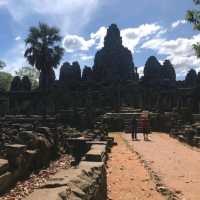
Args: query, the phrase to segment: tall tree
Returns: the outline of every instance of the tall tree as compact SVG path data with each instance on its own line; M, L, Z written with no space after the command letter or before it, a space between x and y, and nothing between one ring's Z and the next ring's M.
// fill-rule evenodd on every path
M61 46L60 48L61 36L59 35L59 31L60 30L55 27L50 27L46 24L40 22L38 27L31 27L27 39L25 40L27 48L24 55L27 59L30 65L31 65L37 68L40 72L39 84L40 88L47 88L51 87L55 80L55 74L53 68L57 68L63 55L64 51L64 50Z
M196 30L200 31L200 10L189 10L187 13L186 18L189 22L193 24L193 28ZM194 43L193 47L195 51L198 58L200 58L200 44L199 42L195 44ZM193 0L193 1L196 5L200 5L200 0Z

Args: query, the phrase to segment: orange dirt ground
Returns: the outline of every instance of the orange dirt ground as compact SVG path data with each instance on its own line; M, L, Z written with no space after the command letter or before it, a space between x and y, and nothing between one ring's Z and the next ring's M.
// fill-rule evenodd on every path
M158 133L154 133L150 136L151 140L150 142L144 142L140 134L140 142L135 142L131 141L131 136L128 134L122 134L122 137L126 139L134 151L139 153L143 160L147 162L148 167L160 177L163 184L172 191L174 191L178 197L182 200L200 200L200 153L199 149L191 147L180 142L175 139L171 138L166 134Z
M108 199L111 200L159 200L164 199L157 191L156 193L155 187L150 177L138 158L138 156L129 149L121 134L116 133L111 135L115 138L117 145L112 148L112 152L109 156L107 173L108 173L107 177L108 181Z
M111 136L113 136L118 145L113 147L112 152L109 156L108 165L108 199L117 200L144 200L149 199L153 200L162 199L198 200L200 200L200 150L183 144L176 140L171 138L167 134L157 133L153 133L150 137L151 141L147 142L143 141L143 137L139 133L139 141L132 141L130 134L118 133L112 133ZM161 184L161 188L165 188L177 197L175 198L164 196L157 192L156 191L155 178L153 181L150 177L149 172L159 178L157 184Z

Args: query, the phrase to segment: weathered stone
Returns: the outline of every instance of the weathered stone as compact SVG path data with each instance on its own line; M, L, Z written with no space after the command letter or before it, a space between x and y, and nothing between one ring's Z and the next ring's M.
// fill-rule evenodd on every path
M28 197L24 200L33 200L39 196L41 200L54 199L61 200L65 199L72 200L82 200L80 199L91 200L93 199L98 200L106 200L106 177L105 164L102 162L88 162L82 161L79 166L75 168L71 168L67 170L63 170L54 175L55 176L51 179L40 188L36 190Z
M4 173L4 174L0 176L0 194L1 194L7 190L12 183L13 179L12 174L11 172L8 172Z
M99 145L95 144L97 145L92 145L90 150L86 153L85 158L86 161L100 162L104 162L106 158L106 145Z
M92 67L89 67L85 66L83 70L82 76L82 80L85 81L92 81L93 79L93 72L91 68Z
M80 66L78 62L73 62L72 65L70 63L66 62L61 66L59 81L62 87L76 87L79 83L81 79L81 71Z
M22 86L20 87L22 87L21 90L26 91L31 91L31 86L32 88L31 82L28 76L24 76L22 79L22 83L21 81Z
M2 159L0 159L0 175L1 175L7 171L9 167L8 160Z
M94 80L99 82L103 81L107 82L118 81L122 81L126 80L133 79L135 75L134 66L132 55L130 51L122 45L122 39L120 35L120 32L117 26L118 25L112 24L108 29L104 41L104 46L101 50L96 53L94 63L93 70Z
M10 90L13 91L20 91L22 89L22 85L21 80L19 76L15 76L13 79L13 81L12 81Z
M187 74L185 80L185 85L188 87L195 87L197 84L197 74L195 70L193 69L191 69Z
M144 70L144 74L143 81L145 84L145 85L149 86L153 86L155 87L159 85L161 81L161 65L157 59L156 57L152 56L150 57L149 57L145 64Z
M9 163L9 167L13 170L17 169L18 168L22 167L25 161L23 156L26 150L27 150L27 146L26 145L16 144L12 144L8 145L5 145L5 147L7 151L8 159Z
M169 60L165 60L163 66L161 68L161 82L162 86L170 88L171 87L175 87L176 85L176 75L175 70L173 66Z

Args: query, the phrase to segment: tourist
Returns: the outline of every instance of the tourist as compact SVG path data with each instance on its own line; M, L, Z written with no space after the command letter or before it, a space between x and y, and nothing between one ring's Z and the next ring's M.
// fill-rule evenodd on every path
M148 141L149 139L148 140L148 136L150 129L149 119L149 115L148 111L145 111L141 116L141 120L142 130L144 138L144 141Z
M137 119L134 117L136 116L134 116L131 123L132 136L132 140L137 140Z

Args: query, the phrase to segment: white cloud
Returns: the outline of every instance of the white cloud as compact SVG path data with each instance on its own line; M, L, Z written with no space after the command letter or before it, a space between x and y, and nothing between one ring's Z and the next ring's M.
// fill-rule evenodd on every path
M14 75L16 70L17 70L22 67L22 66L27 65L27 61L26 60L24 57L25 48L25 44L23 42L19 42L19 43L16 44L18 45L13 46L13 48L8 51L3 59L4 60L6 64L6 68L4 70Z
M179 74L179 76L187 71L191 68L195 68L195 69L199 68L200 64L200 60L196 58L195 52L192 46L194 44L200 41L200 34L199 34L189 38L179 38L172 40L168 40L164 38L158 38L150 40L144 43L141 47L142 48L155 50L158 55L165 55L167 59L171 60L171 61L175 68L177 73Z
M19 22L24 19L27 19L27 17L36 16L48 17L48 21L54 24L58 24L56 25L61 28L62 32L65 33L72 29L76 31L80 29L90 21L92 15L100 6L100 0L86 0L88 1L80 0L26 0L22 0L18 1L14 0L7 0L7 2L6 6L13 19ZM73 25L76 24L76 26ZM102 5L102 0L101 3Z
M141 25L138 27L133 28L129 28L121 30L121 34L123 39L123 43L127 48L133 52L134 52L135 49L137 45L145 39L148 39L148 36L151 36L157 33L162 30L162 27L160 25L156 24L152 23L154 24L145 24Z
M66 35L63 40L63 47L65 48L66 52L68 52L72 53L76 51L86 51L90 49L88 48L91 48L95 43L96 42L92 39L88 40L86 40L82 37L75 35Z
M78 51L87 51L91 48L95 46L97 50L103 47L104 43L104 38L106 34L107 30L107 28L105 27L100 27L95 33L91 33L90 36L90 38L88 40L80 36L76 35L66 35L63 40L63 47L65 48L66 52L71 53Z
M8 1L7 3L7 0L0 0L0 7L3 6L7 5Z
M81 60L86 61L93 60L94 58L94 56L86 55L81 55L80 59L81 57Z
M17 41L21 40L21 37L19 36L18 35L15 39L15 41Z
M104 45L104 37L105 37L107 32L107 28L103 26L104 27L100 27L98 31L95 33L91 33L90 38L91 36L91 39L95 40L97 44L97 47L95 48L99 49L103 47Z
M104 36L105 38L107 32L107 28L103 26L99 28L96 32L90 34L90 39L88 40L80 36L76 35L66 35L63 41L63 45L67 52L73 52L82 50L83 51L88 51L90 48L95 46L96 49L101 49L104 45ZM123 44L133 52L138 44L142 42L144 40L148 39L148 37L152 36L157 33L161 32L163 30L164 32L164 29L160 26L156 24L143 24L142 26L124 29L121 30L121 35L123 39Z
M168 32L168 30L164 28L162 28L156 35L157 38L159 38Z
M185 20L178 20L174 22L173 22L171 26L173 29L178 27L178 26L186 24L188 22Z
M144 74L144 66L140 66L142 67L138 67L137 71L139 75L139 77L142 77Z

